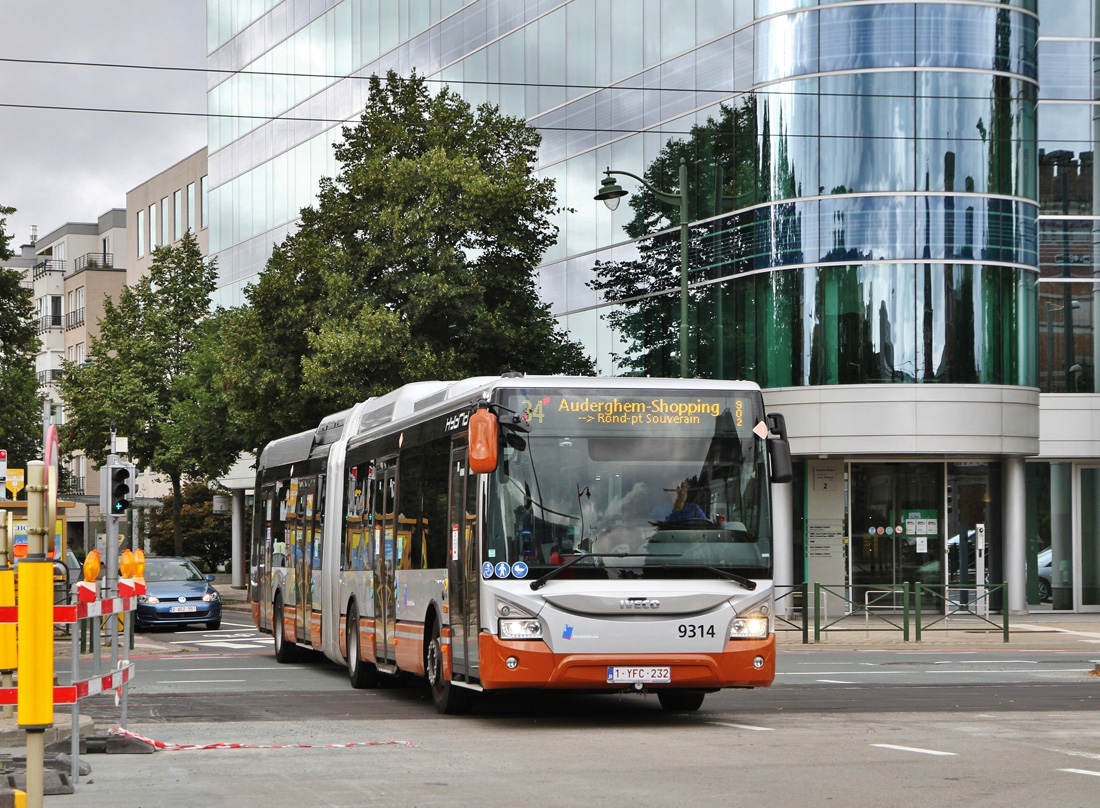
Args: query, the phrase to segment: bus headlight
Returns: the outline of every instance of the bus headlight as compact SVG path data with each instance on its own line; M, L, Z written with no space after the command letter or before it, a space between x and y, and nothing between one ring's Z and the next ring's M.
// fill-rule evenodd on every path
M529 618L499 620L499 635L502 640L541 640L543 636L541 623L537 619Z
M765 616L751 615L736 618L731 622L730 639L765 639L768 635L768 620Z

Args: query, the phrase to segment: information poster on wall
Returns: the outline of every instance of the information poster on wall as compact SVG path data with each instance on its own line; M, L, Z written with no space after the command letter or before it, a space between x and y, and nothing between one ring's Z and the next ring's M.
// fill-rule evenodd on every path
M807 541L806 556L812 558L843 558L844 546L846 535L844 520L840 519L821 519L817 520L807 520Z
M939 536L939 530L938 509L905 509L904 514L904 531L906 536L918 537L923 536Z

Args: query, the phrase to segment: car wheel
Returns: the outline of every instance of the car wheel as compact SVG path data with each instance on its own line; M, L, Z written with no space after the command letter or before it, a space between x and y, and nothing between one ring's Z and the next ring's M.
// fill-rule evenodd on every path
M1047 602L1052 600L1052 590L1050 582L1042 578L1038 578L1038 593L1040 602Z
M665 691L658 691L658 699L663 709L672 712L689 712L698 710L704 701L705 694L697 691L679 691L675 690Z
M206 628L211 631L218 630L221 625L221 618L209 621L206 624Z
M276 600L273 611L273 627L275 658L280 663L292 662L296 657L296 645L285 638L284 605L281 595Z
M471 706L472 691L453 685L447 678L444 671L442 643L439 623L434 623L432 636L426 652L425 667L434 703L439 712L445 714L459 714L467 712Z
M356 605L352 605L348 613L346 630L349 678L352 687L358 689L379 687L379 674L375 664L366 662L361 659L359 627L359 618Z

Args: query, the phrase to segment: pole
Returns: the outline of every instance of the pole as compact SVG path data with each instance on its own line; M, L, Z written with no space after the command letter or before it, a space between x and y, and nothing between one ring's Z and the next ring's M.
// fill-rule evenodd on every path
M1075 388L1070 390L1070 369L1074 364L1073 326L1072 317L1073 289L1068 282L1063 284L1063 296L1064 382L1065 392L1076 392ZM1069 230L1068 226L1064 226L1063 239L1063 266L1062 277L1071 278ZM1059 169L1061 173L1063 202L1062 206L1064 215L1069 215L1068 183L1069 160L1060 165Z
M1051 318L1052 310L1051 302L1047 299L1046 304L1046 331L1047 353L1047 393L1054 392L1053 381L1054 367L1053 369L1054 357L1053 334L1053 326Z
M685 158L681 158L679 168L680 227L681 234L680 249L680 328L679 336L680 348L680 378L689 378L688 353L688 249L689 241L687 179L687 170Z
M0 512L0 606L16 606L15 573L10 562L11 552L6 513ZM14 672L17 667L17 651L16 626L11 624L0 626L0 679L4 688L13 687ZM14 718L14 707L6 704L2 710L2 718L9 719Z

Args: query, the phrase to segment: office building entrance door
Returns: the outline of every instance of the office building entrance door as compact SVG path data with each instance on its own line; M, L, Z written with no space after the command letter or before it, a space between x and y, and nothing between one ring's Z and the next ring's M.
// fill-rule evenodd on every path
M853 462L851 466L850 553L852 595L853 605L858 609L868 603L879 608L903 608L902 585L908 582L912 591L917 581L928 584L943 584L945 513L944 463L873 463ZM942 604L933 597L926 597L921 608L941 610Z

